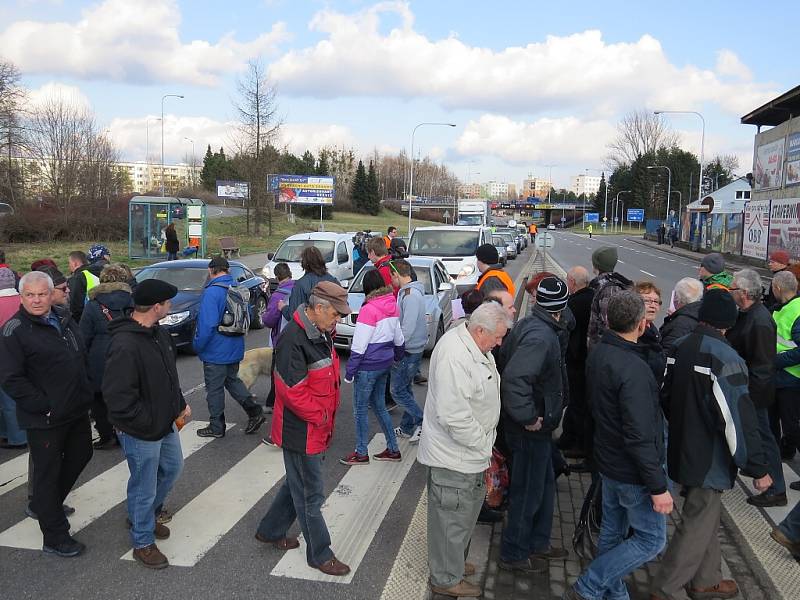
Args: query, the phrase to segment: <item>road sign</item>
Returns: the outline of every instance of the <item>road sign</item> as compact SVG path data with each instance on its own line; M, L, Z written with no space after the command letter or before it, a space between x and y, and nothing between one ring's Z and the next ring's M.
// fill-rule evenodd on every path
M555 243L555 236L549 232L545 231L538 234L535 239L535 244L537 248L550 248L554 247Z
M561 223L566 222L566 217L562 216L560 219Z
M626 213L626 217L627 221L632 222L644 222L644 209L638 208L629 208Z
M450 215L449 211L445 210L442 216L446 219L449 219L451 215Z
M412 212L418 212L421 210L421 206L412 205ZM409 208L409 204L403 204L405 205L401 205L401 210L405 212L407 212Z
M599 221L599 213L585 213L585 222L588 223L598 223Z

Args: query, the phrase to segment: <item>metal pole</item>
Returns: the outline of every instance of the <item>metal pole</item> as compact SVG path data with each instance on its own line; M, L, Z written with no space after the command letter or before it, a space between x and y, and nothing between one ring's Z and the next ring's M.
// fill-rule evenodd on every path
M408 204L408 233L410 241L412 230L412 209L413 187L414 161L414 139L416 131L419 127L427 125L432 126L436 125L439 126L444 126L455 127L456 125L452 123L424 122L416 125L412 130L411 145L411 166L409 190Z

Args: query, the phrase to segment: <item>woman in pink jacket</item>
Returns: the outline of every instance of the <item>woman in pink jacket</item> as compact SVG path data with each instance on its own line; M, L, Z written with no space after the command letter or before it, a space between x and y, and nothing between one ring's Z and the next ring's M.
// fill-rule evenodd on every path
M11 449L21 449L27 447L27 440L25 431L20 429L16 417L16 406L14 400L10 397L0 387L0 438L5 438L0 444L0 448ZM0 267L0 330L11 317L18 311L20 304L20 297L16 289L16 280L14 272L6 267Z

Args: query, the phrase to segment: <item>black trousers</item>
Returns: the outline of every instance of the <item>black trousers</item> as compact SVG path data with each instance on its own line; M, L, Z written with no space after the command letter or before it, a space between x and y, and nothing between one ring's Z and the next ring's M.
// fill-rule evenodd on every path
M91 408L91 417L95 422L95 426L99 434L101 439L105 440L111 438L113 434L113 428L108 419L108 410L103 397L102 392L95 392Z
M562 433L559 444L560 449L576 448L586 451L587 447L586 439L587 433L588 408L586 402L586 390L585 373L582 367L567 365L567 371L569 382L569 400L564 415L562 425Z
M776 435L776 438L783 447L800 450L800 389L796 388L777 388L775 394L775 401L771 409L775 409L780 419L780 430L782 430L782 438Z
M27 430L30 453L34 464L32 509L37 514L45 545L52 546L60 544L69 539L69 524L63 510L63 502L92 456L91 424L88 415L74 421L48 429L31 429Z

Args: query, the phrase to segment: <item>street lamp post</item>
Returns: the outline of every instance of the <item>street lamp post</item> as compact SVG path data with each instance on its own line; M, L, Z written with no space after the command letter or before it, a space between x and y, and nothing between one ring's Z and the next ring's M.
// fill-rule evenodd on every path
M613 208L614 230L616 233L617 225L617 220L619 217L619 205L620 203L619 196L624 193L630 193L630 190L622 190L617 193Z
M554 164L542 165L550 170L548 170L548 205L550 202L552 186L552 168L558 166Z
M410 240L412 229L412 210L413 188L414 162L414 139L416 131L419 127L426 126L441 126L456 127L455 123L429 122L424 122L416 125L412 130L411 143L411 166L409 192L409 196L408 200L409 204L408 209L408 230L409 240Z
M164 166L164 102L166 98L171 97L183 99L184 95L171 94L162 95L161 104L161 193L162 199L165 195Z
M192 187L194 190L195 184L195 147L194 140L185 136L184 139L190 142L192 146L191 165L190 163L191 173L191 179Z
M701 119L702 125L700 159L700 168L699 172L700 174L698 186L698 200L702 200L702 188L703 174L704 152L705 124L705 120L702 114L696 111L672 110L658 110L653 113L657 115L664 114L693 114L697 116Z
M671 192L671 170L669 167L662 165L656 165L654 166L648 166L647 169L650 170L660 168L666 169L668 172L668 189L667 193L666 214L665 219L669 224L669 211Z

